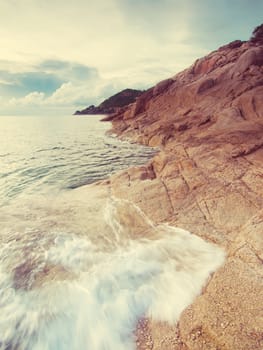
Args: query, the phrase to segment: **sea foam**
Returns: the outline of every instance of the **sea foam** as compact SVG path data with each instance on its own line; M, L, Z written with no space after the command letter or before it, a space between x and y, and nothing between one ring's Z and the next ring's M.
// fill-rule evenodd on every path
M104 216L95 219L104 222L104 227L100 222L99 229L105 228L108 239L96 241L94 232L90 235L78 235L71 232L50 231L48 235L39 239L43 249L32 248L32 232L24 235L29 241L23 241L24 246L29 248L25 263L33 260L39 262L33 266L38 270L32 277L34 283L26 287L15 287L14 278L15 265L22 262L15 258L18 250L13 247L17 244L21 250L21 243L14 238L11 242L3 243L1 247L0 284L0 349L39 350L77 350L81 349L98 350L135 349L134 332L138 320L142 317L148 317L173 324L177 322L181 313L194 299L200 292L209 277L224 261L224 252L219 248L184 230L167 225L155 225L132 203L111 198L104 207ZM61 278L51 275L37 285L36 280L45 273L47 266L55 267L60 271L64 271ZM102 237L104 232L98 232L98 237ZM93 221L92 230L96 226ZM26 267L22 272L27 273Z

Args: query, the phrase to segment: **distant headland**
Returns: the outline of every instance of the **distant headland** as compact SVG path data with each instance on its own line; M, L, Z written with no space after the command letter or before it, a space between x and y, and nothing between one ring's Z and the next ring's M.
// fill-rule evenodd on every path
M103 101L102 103L97 106L91 105L88 107L84 109L79 111L79 110L74 113L74 115L91 115L106 114L110 114L120 112L120 110L130 104L135 102L136 98L140 96L144 91L132 89L127 88Z

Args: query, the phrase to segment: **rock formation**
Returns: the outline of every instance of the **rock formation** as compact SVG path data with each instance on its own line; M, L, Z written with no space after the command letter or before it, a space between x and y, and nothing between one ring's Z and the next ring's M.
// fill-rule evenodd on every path
M223 247L227 253L225 265L214 274L202 293L191 306L184 311L177 326L173 326L146 320L140 320L138 335L138 349L187 350L205 349L210 350L263 350L263 130L263 42L253 40L248 42L236 41L222 47L203 58L199 59L188 69L146 91L132 104L105 119L112 121L113 131L121 137L129 138L150 146L158 146L161 150L147 165L129 169L115 175L108 180L112 193L118 197L131 199L155 222L169 222L174 225L188 230Z
M73 115L87 115L110 114L122 111L122 108L130 104L131 103L135 102L136 98L141 95L143 91L131 89L125 89L103 101L99 106L90 105L90 106L80 111L76 111Z

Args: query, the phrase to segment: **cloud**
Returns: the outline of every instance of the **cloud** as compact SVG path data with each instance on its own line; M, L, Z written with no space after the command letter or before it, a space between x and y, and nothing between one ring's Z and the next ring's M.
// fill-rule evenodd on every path
M85 80L87 81L93 79L97 79L99 76L98 71L95 67L91 67L83 64L62 60L50 59L45 60L35 67L38 70L43 71L49 74L54 74L59 77L66 82L67 80L74 81L81 81Z
M60 78L53 74L49 74L44 72L32 72L32 71L20 73L14 73L7 71L0 71L1 80L0 83L0 93L6 96L11 95L15 97L20 97L33 91L40 91L46 94L50 94L60 86L62 82Z
M81 0L10 0L0 2L0 27L2 52L0 62L0 94L2 98L1 106L14 98L25 104L30 104L31 98L45 109L58 103L61 107L63 103L72 108L79 103L79 108L90 103L94 104L125 87L146 88L161 80L173 75L188 66L197 58L234 39L247 39L255 26L262 22L263 0L253 0L253 7L250 0L225 0L214 2L210 0L100 0L93 1Z
M72 82L68 82L61 85L46 101L46 104L55 105L72 105L77 98L78 100L78 96L80 92L78 86L77 87L72 84ZM82 90L83 86L81 86Z
M36 106L38 107L43 104L45 96L46 95L42 92L34 91L25 96L21 98L11 98L8 105L16 107L27 106Z
M96 68L74 62L59 60L45 60L37 64L33 64L29 69L22 72L21 71L17 72L6 69L2 69L0 60L0 88L5 89L7 84L9 86L8 91L16 96L29 93L33 91L41 91L47 94L51 94L60 87L62 83L69 81L87 81L85 82L100 78Z
M113 94L119 91L124 88L123 82L118 82L109 80L99 79L95 84L91 84L81 83L76 84L69 82L62 84L60 88L55 91L51 96L45 99L45 105L54 106L68 106L72 108L82 108L87 106L91 104L99 104L103 100Z
M135 30L148 35L153 40L164 45L172 39L174 43L178 43L186 37L188 37L191 33L190 28L190 24L188 19L191 13L188 0L183 1L177 0L164 0L160 1L156 0L117 0L122 13L127 21L132 25Z
M34 90L43 92L47 94L51 93L59 87L62 82L60 78L53 74L49 74L44 72L28 72L21 74L17 77L18 79L18 83L24 91L28 90L30 91Z
M0 105L5 108L2 113L6 114L6 109L9 109L11 114L20 112L23 114L27 113L34 114L45 111L48 113L52 109L62 113L65 111L72 114L75 110L84 108L91 104L98 104L110 96L129 86L134 87L138 86L132 86L126 78L126 81L123 77L108 79L99 77L95 80L85 81L69 81L61 84L53 93L48 95L40 91L33 91L22 97L12 97Z
M51 59L47 59L40 63L37 67L38 68L41 70L48 71L56 71L68 69L69 66L70 68L70 63L66 61Z
M0 83L0 94L6 102L6 106L13 107L17 106L24 107L37 107L45 108L65 105L73 107L81 102L81 104L92 102L99 99L100 94L95 95L95 91L97 91L103 80L100 77L96 68L70 61L54 59L47 59L35 64L32 64L28 71L20 72L5 70L1 70L0 73L1 78ZM0 67L3 62L4 68L8 68L7 62L0 61Z
M4 70L0 72L1 77L0 86L0 93L6 100L6 106L15 109L15 107L30 107L31 111L33 107L49 110L51 108L67 108L73 110L83 108L91 104L97 104L117 92L127 87L144 89L149 87L164 77L169 76L169 68L160 66L158 62L154 59L148 62L146 69L144 58L139 62L136 68L131 68L128 70L119 70L108 75L101 75L97 68L88 66L77 62L55 59L51 58L32 64L25 72L19 72ZM147 80L147 84L143 83Z

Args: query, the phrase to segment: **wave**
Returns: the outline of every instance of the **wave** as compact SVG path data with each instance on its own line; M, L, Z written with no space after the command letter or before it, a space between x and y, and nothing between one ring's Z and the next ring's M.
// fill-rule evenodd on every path
M46 216L51 214L47 208L39 227L28 228L25 222L24 232L10 232L2 237L0 256L0 348L25 350L30 349L62 350L87 349L98 350L135 349L134 331L139 318L146 317L171 323L177 322L182 311L194 300L209 277L224 262L224 252L219 248L184 230L167 225L155 225L131 202L114 198L101 193L95 187L89 186L62 198L58 205L60 211L56 214L57 225L50 229ZM62 222L67 215L66 227L74 229L76 222L81 226L84 221L86 226L80 232L64 231ZM73 205L75 209L71 212L67 209Z

